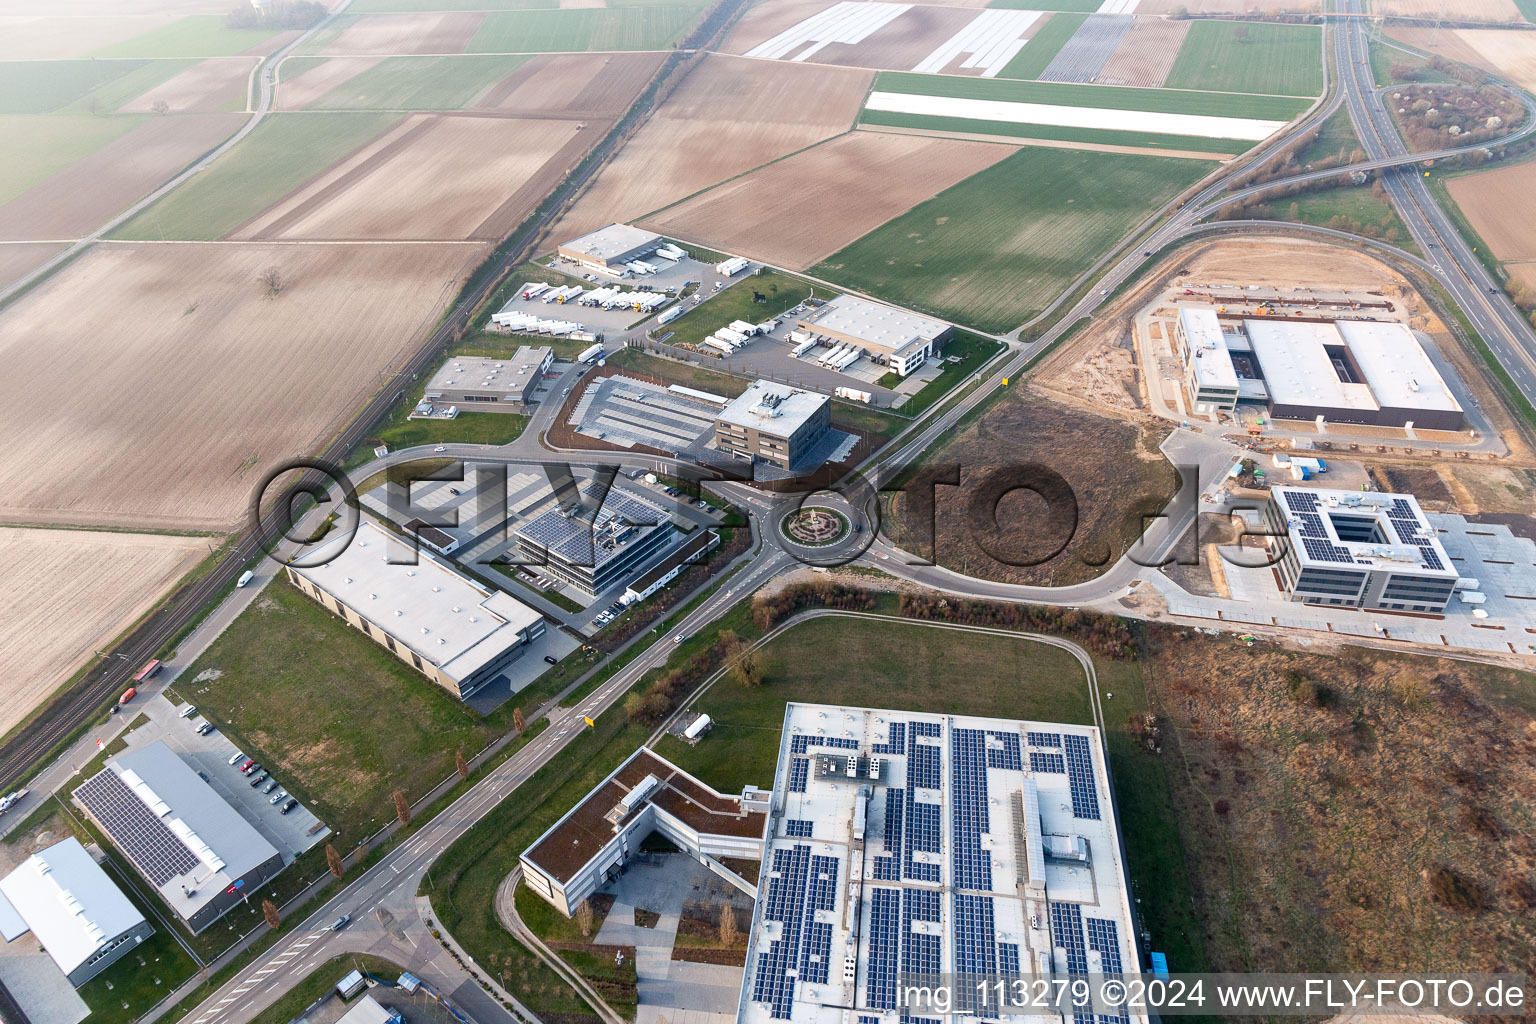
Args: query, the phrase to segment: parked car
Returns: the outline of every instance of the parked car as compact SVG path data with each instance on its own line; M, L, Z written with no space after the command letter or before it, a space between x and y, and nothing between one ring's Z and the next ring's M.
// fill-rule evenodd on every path
M346 927L351 922L350 914L344 914L333 923L331 927L331 931L339 931Z
M287 801L280 807L280 813L284 815L288 813L298 805L298 801L294 797L289 797Z
M550 655L545 655L543 660L547 663L551 665L557 664L557 659Z
M262 790L263 793L268 794L272 793L278 786L276 779L269 779L269 780Z
M252 788L256 788L269 777L265 771L254 774L249 784Z
M246 758L240 766L239 771L245 772L252 767L255 763L254 759ZM233 764L234 760L229 763Z
M263 771L262 766L253 762L249 767L242 770L243 774L250 776L255 775Z
M227 763L232 767L244 758L243 753L237 751L230 756Z
M198 735L208 735L215 731L215 728L211 723L205 722L198 727L196 731Z
M178 717L185 719L191 717L196 711L196 707L192 705L188 704L182 707L178 712Z
M269 803L275 806L288 797L289 795L285 789L279 787L277 791L269 798Z

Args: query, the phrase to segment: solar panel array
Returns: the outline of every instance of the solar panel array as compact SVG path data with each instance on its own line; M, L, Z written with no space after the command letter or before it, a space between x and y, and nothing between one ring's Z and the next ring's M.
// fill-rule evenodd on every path
M1069 974L1080 975L1087 974L1087 960L1081 913L1078 904L1052 902L1049 906L1049 922L1053 946L1064 949L1066 953L1066 966Z
M987 776L989 760L985 732L972 729L952 729L951 734L951 829L952 845L951 862L952 884L956 889L971 889L989 891L992 887L991 858L980 839L989 829Z
M120 777L110 769L105 769L76 789L75 796L135 865L158 887L194 870L200 863L197 858L158 815L154 813Z
M1286 506L1292 513L1290 525L1296 529L1309 558L1315 561L1349 564L1355 563L1353 557L1347 549L1336 544L1332 541L1323 523L1318 496L1311 491L1281 491Z
M812 820L796 819L787 819L785 825L785 836L799 838L812 838L813 824Z
M988 767L1008 770L1021 771L1023 767L1021 747L1018 735L1014 733L988 732L987 737L1002 746L989 745L987 752L987 761Z
M1404 498L1394 498L1387 512L1389 518L1403 543L1418 547L1425 567L1435 570L1441 570L1445 567L1434 547L1433 533L1414 511L1410 503Z
M839 749L859 749L859 740L842 737L829 737L806 734L798 734L792 737L791 750L792 754L804 754L813 746L824 746Z
M790 769L790 777L788 786L789 792L806 793L809 776L810 758L797 757L792 759Z
M1002 942L997 944L998 962L999 973L1004 976L1014 976L1020 974L1021 968L1020 952L1018 944Z
M1062 754L1049 752L1042 752L1030 751L1030 767L1032 772L1062 773L1066 771L1065 760Z
M941 968L942 942L938 935L916 932L911 929L914 921L938 922L940 918L940 893L935 890L907 888L902 890L901 969L904 974L939 975Z
M872 744L872 754L901 755L905 753L905 723L893 722L889 724L889 738L887 742Z
M1062 747L1062 734L1049 732L1027 731L1026 736L1028 744L1032 746L1039 746Z
M808 981L826 983L831 954L832 925L814 920L816 911L835 908L839 862L835 856L812 856L808 845L798 844L792 847L775 850L764 912L765 919L782 923L780 938L769 944L768 950L759 954L752 999L770 1004L770 1016L775 1019L790 1019L796 979L791 970Z
M908 722L909 733L906 758L905 823L902 857L902 877L922 881L936 883L940 881L940 865L913 860L913 852L920 851L937 854L942 853L941 819L942 813L939 805L917 802L914 791L919 788L937 790L941 788L941 748L932 744L915 742L919 736L937 736L940 730L936 723Z
M1100 819L1100 814L1090 741L1083 735L1069 734L1064 736L1069 787L1074 817L1089 819Z
M1084 918L1087 932L1087 944L1090 949L1099 952L1101 972L1106 975L1123 975L1123 966L1118 939L1118 927L1114 919ZM1098 1024L1129 1024L1129 1016L1123 1013L1098 1015Z
M871 920L868 938L868 964L866 984L866 1002L872 1007L883 1009L894 1009L896 1005L896 979L900 940L900 889L876 887L871 889Z
M994 901L992 897L966 893L954 893L955 973L960 974L993 975L997 973L997 949L995 939ZM960 988L971 988L968 984Z

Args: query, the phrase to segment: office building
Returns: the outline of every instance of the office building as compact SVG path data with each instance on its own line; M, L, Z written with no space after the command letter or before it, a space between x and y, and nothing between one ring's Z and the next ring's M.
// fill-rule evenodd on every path
M663 559L681 540L670 513L652 501L615 484L604 494L596 480L572 486L569 495L551 492L546 502L513 528L520 562L573 587L590 599L624 586Z
M1212 308L1186 307L1180 310L1175 330L1177 348L1187 367L1186 384L1197 408L1231 411L1237 404L1239 393L1239 380L1217 314Z
M761 461L785 470L800 468L809 454L830 428L830 399L825 395L759 379L722 408L715 420L715 447L736 457L750 461Z
M435 373L425 389L423 399L434 407L455 407L461 412L494 412L527 413L533 404L537 386L553 361L553 352L549 346L522 346L509 358L491 358L468 356L450 357Z

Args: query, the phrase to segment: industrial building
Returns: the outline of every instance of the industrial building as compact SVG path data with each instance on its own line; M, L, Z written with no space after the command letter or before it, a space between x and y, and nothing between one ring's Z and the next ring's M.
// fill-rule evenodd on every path
M1103 742L1095 727L792 703L786 707L759 886L737 1016L738 1024L796 1021L800 1024L894 1024L910 1018L993 1019L1012 1014L983 1004L978 984L1026 975L1139 974L1141 962ZM956 998L948 1009L901 993L922 982L950 985ZM1147 1021L1134 1007L1101 1006L1098 1020Z
M752 462L761 461L785 470L800 467L830 427L830 399L824 395L758 379L723 407L715 419L715 441L718 448L736 457Z
M557 254L562 258L573 261L591 269L620 276L626 269L625 265L651 254L666 244L661 236L629 225L610 224L557 247Z
M1280 556L1275 568L1281 587L1293 600L1311 604L1388 611L1438 613L1444 610L1456 588L1459 574L1415 498L1409 495L1287 487L1273 488L1265 513L1272 551Z
M756 889L719 861L719 857L757 860L762 857L767 820L767 794L748 786L739 797L719 793L645 747L640 748L519 856L526 884L568 918L583 901L622 872L645 838L655 831L754 897Z
M76 989L121 958L154 932L151 925L78 841L72 836L34 854L0 881L0 935L10 943L29 931Z
M550 492L542 510L533 512L512 530L519 546L516 557L521 563L536 567L541 574L559 579L591 599L622 586L647 571L675 548L681 538L668 511L639 494L615 484L604 494L598 482L591 479L582 485L573 485L569 494Z
M1198 411L1230 410L1242 401L1264 404L1272 418L1457 431L1464 426L1463 410L1416 336L1403 324L1388 321L1346 320L1324 322L1277 318L1248 318L1235 333L1224 332L1212 309L1182 309L1174 331L1178 352L1186 364L1186 386Z
M938 356L954 332L950 325L903 310L850 295L840 295L810 310L797 321L800 332L834 345L847 345L864 351L874 363L888 366L900 376L907 376L930 358Z
M496 681L547 628L542 615L505 592L481 585L425 550L416 551L372 520L363 516L354 535L344 536L317 550L324 563L308 567L287 566L288 577L293 584L461 700Z
M705 529L696 531L694 535L672 554L629 584L621 600L626 605L646 599L678 576L685 568L702 560L709 550L718 544L720 538L714 530Z
M74 790L73 799L195 934L202 931L281 871L285 863L279 852L220 795L161 740L108 760L104 769Z
M553 350L547 346L532 347L522 346L509 358L491 358L468 356L450 357L434 374L425 389L423 400L435 406L455 406L461 411L527 413L532 405L538 383L553 361Z

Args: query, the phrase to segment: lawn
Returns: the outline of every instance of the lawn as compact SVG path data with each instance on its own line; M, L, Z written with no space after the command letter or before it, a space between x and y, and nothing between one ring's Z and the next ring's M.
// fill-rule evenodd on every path
M1004 333L1036 315L1098 257L1123 238L1136 223L1206 173L1212 165L1201 160L1025 147L854 242L813 269L815 274L908 307L994 333Z
M914 416L928 409L966 379L1001 348L1000 344L990 339L962 331L956 331L953 339L946 347L944 353L945 362L943 373L905 401L899 411L905 415ZM954 356L960 357L960 363L949 363L947 359Z
M280 113L270 116L249 135L202 172L113 233L116 238L134 240L186 239L210 241L228 233L392 126L400 116L388 113Z
M1313 26L1203 20L1193 22L1165 84L1168 89L1220 90L1290 96L1317 96L1323 89L1321 29Z
M185 673L176 688L247 753L269 767L282 784L321 815L350 846L393 816L391 792L397 788L416 799L453 772L456 750L470 757L502 732L420 674L281 579L269 585L262 594Z
M518 56L463 55L459 56L410 56L389 58L329 91L305 109L313 110L459 110L489 86L517 69L528 59Z
M1453 81L1449 76L1431 67L1427 59L1373 37L1368 45L1374 82L1380 86L1412 82L1431 83L1443 83ZM1400 74L1393 74L1394 67ZM1527 0L1535 5L1536 0Z
M461 412L453 420L410 420L406 418L410 410L402 403L386 426L375 436L395 450L428 444L463 443L499 445L508 443L520 436L528 420L526 416L510 413Z
M0 137L7 143L0 151L0 202L7 202L81 158L137 126L143 120L138 117L95 117L82 114L0 115Z
M674 332L668 343L673 345L698 344L721 328L736 320L758 323L786 312L811 295L814 286L804 280L766 269L760 273L744 277L722 291L706 298L696 307L660 330ZM754 302L754 293L763 295L767 302Z
M681 35L699 15L698 6L651 6L642 8L495 11L487 15L466 49L472 53L518 53L666 49Z
M1051 16L1000 73L1000 77L1007 79L1036 80L1087 18L1087 14L1058 13ZM1009 0L991 6L1012 8L1035 9L1025 0ZM1096 11L1096 7L1083 9Z
M93 90L142 66L146 62L138 61L53 60L49 61L0 61L0 115L39 114L56 110L84 97Z
M1275 219L1340 229L1377 238L1416 252L1417 247L1390 201L1375 196L1370 185L1362 185L1304 194L1288 199L1284 198L1250 211L1254 218L1264 217L1266 212Z
M1346 162L1352 152L1360 149L1359 139L1354 129L1347 106L1341 106L1339 110L1330 116L1322 123L1316 139L1297 152L1293 162L1300 168L1315 161L1330 157L1337 157L1342 153Z
M220 13L187 16L147 32L99 50L90 55L95 58L143 57L152 58L199 58L240 54L272 37L276 32L268 29L232 29L225 27L226 17Z

